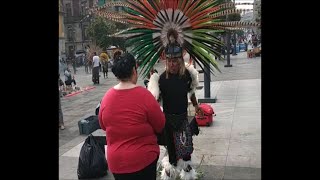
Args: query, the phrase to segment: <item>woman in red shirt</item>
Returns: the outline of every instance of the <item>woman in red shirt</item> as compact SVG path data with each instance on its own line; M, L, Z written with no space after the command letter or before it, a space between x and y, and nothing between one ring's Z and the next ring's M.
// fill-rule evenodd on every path
M102 100L99 115L99 122L102 129L106 131L107 143L107 157L109 170L112 172L116 180L129 179L147 179L149 180L156 179L156 167L160 151L159 145L157 143L157 138L156 134L160 134L165 124L165 118L160 106L151 93L145 88L136 85L138 77L136 59L130 54L126 54L116 59L112 68L112 72L121 81L117 85L107 91Z

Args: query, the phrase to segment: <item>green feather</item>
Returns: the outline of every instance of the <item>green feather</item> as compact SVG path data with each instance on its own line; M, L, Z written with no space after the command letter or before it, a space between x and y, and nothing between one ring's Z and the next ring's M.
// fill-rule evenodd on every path
M152 44L147 46L151 46L147 48L148 49L142 52L139 52L137 53L138 55L137 59L138 58L143 62L140 65L142 69L143 70L145 66L149 61L152 54L151 52L154 52L156 48L159 48L159 44L154 45Z
M148 41L148 40L152 41L152 34L145 34L141 35L137 35L136 37L132 37L126 41L126 44L130 44L134 45L132 44L142 41Z
M159 58L160 56L160 49L157 50L159 51L153 52L153 55L150 59L148 64L147 67L142 74L144 78L145 78L148 73L149 73L151 68L152 68ZM141 71L143 70L142 68Z
M216 69L220 72L221 72L216 61L207 53L209 52L206 52L202 46L204 45L201 44L196 42L192 42L192 44L191 44L193 48L192 51L193 49L192 53L193 52L200 57L199 59L202 63L209 64L213 65L215 68ZM212 54L214 54L213 52Z
M202 54L204 58L202 59L208 64L214 65L212 66L221 73L221 71L218 66L217 62L207 53L209 52L207 52L201 48L199 47L194 46L194 48Z
M154 45L152 44L150 44L141 49L136 51L132 52L133 53L137 56L136 58L141 61L144 60L145 56L149 54L147 53L151 53L149 52L153 50L151 49L154 49ZM145 64L140 64L143 65Z
M140 57L142 57L142 64L138 67L142 67L141 68L140 72L142 72L145 68L146 67L148 66L151 58L154 54L155 54L156 50L154 46L150 51L145 54L144 54ZM145 74L146 70L142 73Z
M127 7L123 7L123 10L128 13L132 15L142 15L140 13L132 9Z
M187 50L192 58L196 61L202 70L204 71L204 66L209 65L210 59L209 61L205 59L205 57L199 52L200 51L196 49L199 48L194 46L194 45L187 42L185 45L186 45L187 49ZM210 67L210 71L214 76L214 73L212 69Z
M142 33L147 34L156 32L153 30L148 29L144 29L138 28L140 29L131 29L123 32L122 34L138 33Z

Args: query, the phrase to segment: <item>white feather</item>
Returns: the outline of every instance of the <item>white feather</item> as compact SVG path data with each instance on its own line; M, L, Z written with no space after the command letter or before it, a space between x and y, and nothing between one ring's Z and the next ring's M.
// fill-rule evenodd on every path
M183 180L195 180L197 177L197 173L194 168L193 169L188 172L187 172L183 170L180 172L180 178Z
M184 41L185 40L191 44L192 43L192 39L187 37L184 37Z
M153 23L154 25L161 27L164 25L159 22L159 19L156 17L156 20L153 21ZM157 21L156 21L157 20Z
M169 160L169 156L165 156L162 160L161 163L162 161L162 166L163 168L161 172L161 179L164 180L174 180L176 178L177 174L175 170L175 167L170 164ZM169 172L170 176L167 175L166 171Z
M180 158L177 162L177 166L176 168L180 173L181 171L185 166L185 161L184 161L181 159Z
M153 29L157 30L161 30L161 40L163 47L166 47L168 44L167 34L169 29L173 29L177 31L178 32L178 36L177 41L181 46L184 42L184 36L182 28L189 27L191 26L189 18L185 16L181 10L177 9L174 12L172 8L168 8L170 9L162 10L157 14L156 19L158 22L153 21L153 24L157 25L162 27L163 28L159 28L157 27ZM185 20L186 18L187 20L181 26L179 25L181 21ZM176 23L173 22L177 19L178 21L181 17L182 19ZM161 20L166 23L163 24L160 24ZM165 20L167 19L166 14L168 15L169 21ZM161 11L162 15L160 13ZM159 35L155 36L158 37L158 36ZM164 17L161 16L163 15ZM173 19L172 17L173 14Z
M153 73L150 78L148 85L148 89L152 94L155 98L157 101L158 99L160 94L159 83L159 81L158 83L160 77L159 77L158 73Z
M172 22L172 17L173 9L171 8L167 9L166 8L167 15L168 13L169 21L170 22Z
M166 22L166 20L161 16L163 15L165 18L165 14L164 10L162 10L157 13L157 17L155 18L162 20L162 21L159 21L161 22L164 21L162 22ZM162 12L162 15L161 14Z
M180 159L179 160L177 164L177 168L181 168L180 174L179 174L181 179L184 180L192 180L196 179L197 174L195 170L194 169L193 167L189 172L186 172L185 169L186 169L188 165L192 166L192 162L191 160L187 161L184 161Z
M157 32L158 33L153 33L152 35L153 39L158 38L156 37L161 36L161 33Z
M179 27L183 28L190 27L191 26L190 21L189 19L187 20Z
M179 17L177 19L177 23L179 23L180 18L185 15L183 13L183 12L179 10L176 11L179 12L180 12Z
M188 20L186 22L185 20L188 18L188 17L184 15L182 19L178 22L177 23L179 24L184 21L185 21L183 24L185 24Z
M176 19L180 11L181 10L175 9L173 17L172 22L175 22Z
M161 170L161 174L160 179L163 180L172 180L172 178L166 174L166 172L164 168Z
M183 57L183 59L186 63L187 62L190 60L190 54L187 52L186 52ZM186 64L186 66L187 66L187 65Z

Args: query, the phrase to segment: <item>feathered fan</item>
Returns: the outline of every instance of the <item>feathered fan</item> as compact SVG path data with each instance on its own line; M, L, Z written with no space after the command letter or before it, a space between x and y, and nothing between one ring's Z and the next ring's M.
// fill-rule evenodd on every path
M94 43L90 43L88 46L88 51L86 55L86 58L90 61L92 61L94 51L95 52L96 52L98 56L102 51L102 48L101 48L97 45Z
M93 13L111 20L118 22L131 24L134 27L120 33L125 34L128 38L126 44L130 47L130 51L137 59L140 64L140 72L145 76L158 60L168 43L167 35L168 31L176 31L178 34L176 41L188 52L193 60L195 60L202 69L204 65L211 65L220 72L217 63L212 56L220 57L221 55L218 49L223 45L221 41L211 33L219 31L249 26L257 26L260 24L247 22L224 22L224 16L228 14L232 14L241 12L241 10L235 10L235 3L224 3L220 0L128 0L125 2L114 2L106 3L104 6L93 9ZM125 10L122 13L106 11L109 6L120 6ZM213 73L213 68L209 70Z

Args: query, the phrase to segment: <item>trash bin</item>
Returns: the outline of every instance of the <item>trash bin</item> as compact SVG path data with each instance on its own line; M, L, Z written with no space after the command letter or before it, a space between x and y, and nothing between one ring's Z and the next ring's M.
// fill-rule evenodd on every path
M92 115L88 117L79 121L78 124L80 135L83 134L89 135L91 133L98 129L100 129L99 121L98 120L98 116L94 115Z

